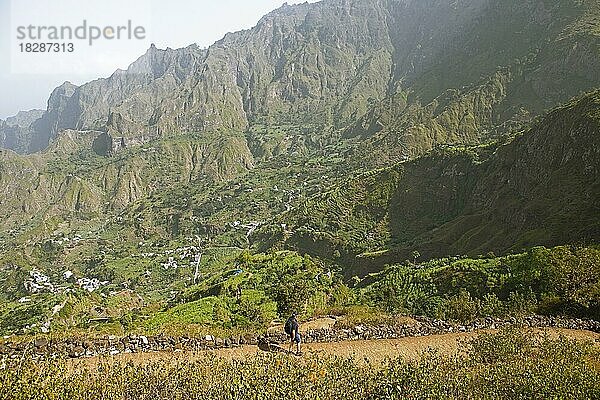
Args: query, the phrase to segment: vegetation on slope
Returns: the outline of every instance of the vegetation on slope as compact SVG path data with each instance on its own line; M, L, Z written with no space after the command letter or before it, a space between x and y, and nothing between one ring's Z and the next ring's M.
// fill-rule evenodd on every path
M535 247L525 253L501 257L490 256L477 259L459 258L438 259L416 265L412 262L402 265L388 267L382 272L368 276L363 282L364 288L361 292L367 303L381 307L392 313L400 312L466 322L479 318L536 313L550 315L562 315L583 316L600 320L600 251L595 248L583 248L562 246L550 249Z
M600 92L595 91L553 111L526 131L513 138L503 138L491 144L473 147L441 146L423 157L378 171L369 172L307 200L257 232L257 240L299 250L354 267L351 271L365 273L371 263L373 269L409 258L411 252L417 250L427 258L455 254L483 254L489 251L501 252L520 251L535 245L555 245L574 241L593 242L600 232L598 203L594 200L600 197L598 182L599 170Z
M89 329L112 331L182 329L192 326L214 329L262 329L265 323L296 308L308 315L355 306L463 319L520 311L515 305L526 304L526 312L597 316L594 286L567 276L565 288L543 280L514 274L523 259L523 271L556 277L553 262L576 270L596 257L593 248L552 250L542 267L525 253L535 245L592 244L599 240L600 91L589 93L537 119L536 114L598 84L598 5L593 0L466 2L333 1L284 7L264 18L254 29L227 36L207 52L194 46L179 50L150 50L126 71L78 88L68 83L54 91L44 118L18 132L20 151L29 139L36 149L52 138L45 152L22 157L6 150L0 153L0 207L0 280L2 303L0 329L7 333ZM415 250L425 259L461 255L524 253L513 257L460 261L415 269ZM22 132L58 126L37 137L23 138ZM391 264L384 274L367 277L357 289L349 285ZM195 61L207 67L196 75ZM477 287L473 276L488 279ZM444 287L447 279L461 283ZM75 126L94 130L74 131Z
M6 288L17 285L16 292L7 291L0 312L1 333L32 333L49 331L53 334L81 333L98 334L105 332L120 334L130 332L174 335L229 331L263 332L273 320L286 318L291 311L298 311L303 318L332 314L344 316L349 320L378 323L392 320L389 316L420 315L465 323L488 317L524 316L534 314L600 319L600 252L597 248L563 246L550 249L536 247L525 253L501 257L460 258L456 257L417 262L419 255L403 264L389 266L380 272L345 282L342 269L316 259L290 252L251 255L247 250L220 254L207 252L205 256L213 258L194 280L194 264L165 269L163 265L113 265L103 270L110 275L95 275L108 280L91 292L75 282L51 274L49 281L54 287L45 287L31 295L22 285L31 285L32 279L25 271L14 270L10 281L3 282Z

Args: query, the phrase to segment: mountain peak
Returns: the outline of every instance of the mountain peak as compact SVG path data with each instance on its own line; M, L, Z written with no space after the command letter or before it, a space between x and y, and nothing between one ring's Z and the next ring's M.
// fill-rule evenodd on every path
M66 81L61 84L61 85L56 88L55 88L54 92L58 92L65 93L74 91L78 86L74 84L69 81Z
M285 4L263 17L253 29L229 34L208 49L200 49L195 44L179 49L159 49L154 42L126 71L80 86L81 95L72 98L68 108L51 115L36 135L45 137L55 135L55 127L74 129L106 127L111 115L120 116L113 132L118 137L136 137L142 142L164 134L229 129L239 130L257 124L310 126L316 132L347 127L372 111L374 105L400 90L408 90L423 103L429 103L446 91L478 85L478 80L493 75L498 67L514 68L514 80L532 82L527 96L516 90L508 90L506 105L521 103L528 113L538 114L597 84L596 36L585 39L569 37L560 43L561 32L578 21L585 26L584 11L569 7L570 1L564 0L548 11L559 22L549 25L536 22L539 11L534 4L511 0L495 7L487 0L467 0L468 7L456 7L454 2L415 1L327 0L317 3ZM66 81L52 95L71 96L77 87ZM578 66L565 73L563 63L548 61L566 58ZM462 118L470 133L479 131ZM454 132L464 132L466 127L456 125ZM495 105L506 95L500 91ZM496 22L498 28L490 31L488 27ZM490 104L481 104L481 109L489 109Z
M19 111L15 116L9 117L5 120L8 126L18 126L22 128L28 128L32 122L36 120L42 116L45 110L33 109L26 111Z

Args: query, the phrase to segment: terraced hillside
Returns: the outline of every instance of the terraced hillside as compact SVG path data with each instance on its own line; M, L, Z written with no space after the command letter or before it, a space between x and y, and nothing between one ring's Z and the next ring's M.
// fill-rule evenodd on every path
M377 266L409 259L412 251L418 251L427 258L455 254L484 254L489 251L504 252L540 245L550 245L568 242L594 242L599 236L600 187L599 174L600 92L595 91L551 112L541 120L513 138L504 138L483 146L440 146L423 157L381 170L367 173L303 202L257 233L259 241L295 249L342 263L352 264L358 270L371 263Z
M52 92L46 110L26 112L0 123L0 330L9 333L96 329L103 331L165 328L170 325L205 324L211 329L257 328L253 322L289 312L292 300L308 314L360 302L354 289L364 283L361 278L388 265L447 256L521 252L538 245L596 245L600 235L599 205L600 7L596 0L524 1L462 0L458 1L326 0L281 8L262 18L253 29L229 34L208 48L159 49L153 46L126 70L77 87L67 82ZM297 291L306 296L290 300L288 296ZM98 327L89 321L109 321ZM266 280L281 280L279 287Z

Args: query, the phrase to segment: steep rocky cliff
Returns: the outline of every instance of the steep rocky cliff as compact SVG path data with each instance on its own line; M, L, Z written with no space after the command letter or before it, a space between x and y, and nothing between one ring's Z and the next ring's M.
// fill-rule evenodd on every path
M495 118L485 126L501 123L524 110L536 114L596 85L599 79L597 21L598 7L595 1L563 0L559 2L466 0L458 1L327 0L317 3L283 7L265 16L253 29L229 34L206 50L193 45L186 48L160 50L153 46L125 71L116 71L112 76L77 87L67 83L56 89L49 100L47 113L32 125L27 152L46 148L50 139L63 129L105 131L123 145L135 145L155 138L178 133L225 130L243 131L254 125L309 127L312 132L345 127L372 110L373 103L389 104L389 97L404 92L425 105L449 89L456 91L494 77L499 67L510 68L511 78L502 89L503 100L499 106L480 98ZM24 151L8 143L5 147Z
M5 120L0 120L0 148L12 149L21 153L27 152L29 149L29 143L33 134L31 126L34 122L43 116L44 112L43 110L31 110L29 111L21 111L16 115Z

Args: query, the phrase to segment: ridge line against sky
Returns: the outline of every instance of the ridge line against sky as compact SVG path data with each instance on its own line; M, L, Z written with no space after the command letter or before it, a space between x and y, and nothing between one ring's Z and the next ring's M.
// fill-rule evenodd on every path
M225 34L254 27L263 16L280 7L286 2L291 5L305 3L305 0L216 0L191 2L184 0L171 0L167 2L160 0L142 0L147 2L152 21L147 42L152 42L159 48L182 48L195 43L204 48L221 39ZM140 43L118 59L106 60L101 67L92 66L83 74L34 74L14 73L11 68L11 51L15 44L11 42L13 34L11 24L11 3L21 0L0 0L0 119L5 119L22 111L33 109L45 109L48 98L53 89L67 81L80 85L92 80L110 76L116 69L125 69L133 62L145 53L148 47L145 43L141 48ZM56 11L58 20L67 10L58 7ZM46 4L52 0L28 0L42 4ZM51 1L58 5L67 3L72 0ZM98 6L104 0L93 0ZM312 4L318 0L309 0Z

